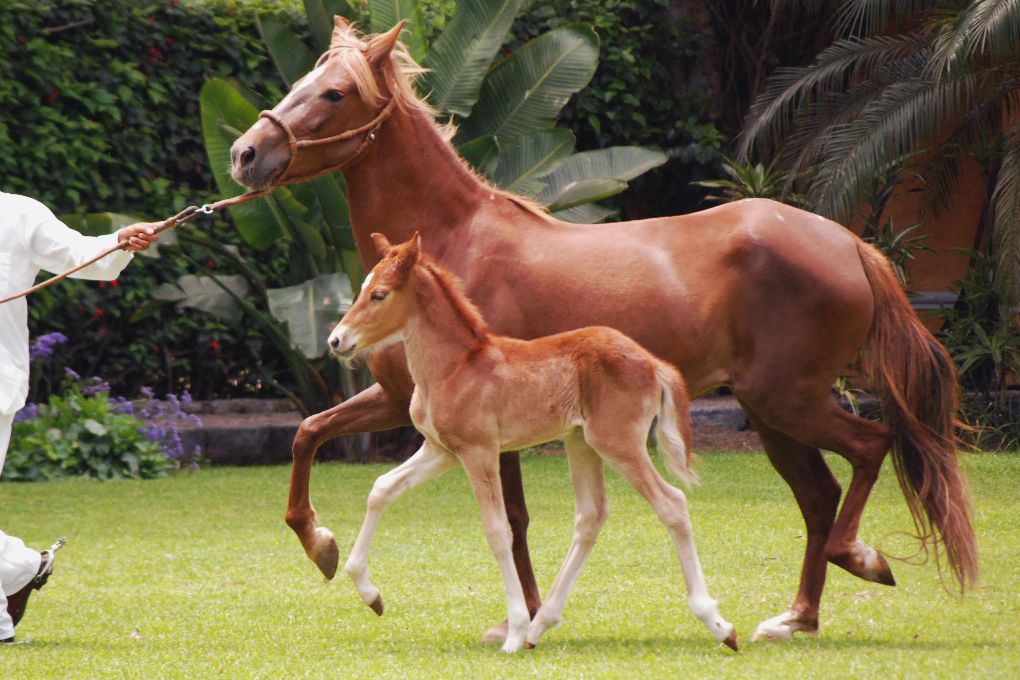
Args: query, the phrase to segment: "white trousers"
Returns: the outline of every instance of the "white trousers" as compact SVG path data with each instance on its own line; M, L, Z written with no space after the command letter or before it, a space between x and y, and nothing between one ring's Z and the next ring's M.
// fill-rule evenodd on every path
M7 596L16 593L26 586L38 572L41 561L40 553L25 546L21 539L9 536L0 530L0 640L14 636L13 622L7 612ZM13 421L13 415L1 415L0 420L0 474L2 471L10 437Z

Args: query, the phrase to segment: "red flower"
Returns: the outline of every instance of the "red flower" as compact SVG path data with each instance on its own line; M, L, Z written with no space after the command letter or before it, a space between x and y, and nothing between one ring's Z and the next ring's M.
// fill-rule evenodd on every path
M98 287L101 289L102 289L106 287L106 283L105 281L101 281L98 283Z
M167 46L170 46L174 44L174 40L172 36L167 36L164 41Z
M216 268L216 263L211 259L207 259L206 264L207 268L214 269Z
M210 348L215 351L219 351L220 350L220 346L218 342L216 340L212 340L209 344Z
M104 312L102 308L96 307L94 311L94 316L98 318L100 318L104 316Z
M113 280L109 282L110 287L115 288L119 287L117 286L119 285L117 280Z

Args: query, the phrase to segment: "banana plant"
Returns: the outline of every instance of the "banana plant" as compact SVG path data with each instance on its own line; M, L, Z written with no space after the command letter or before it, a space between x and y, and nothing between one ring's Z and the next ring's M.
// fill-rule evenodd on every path
M416 59L430 70L418 85L441 116L456 123L459 130L454 142L462 156L481 174L499 186L537 201L562 219L591 223L608 218L613 211L593 203L623 191L631 179L668 160L660 151L624 146L576 154L574 137L570 130L556 127L556 116L571 97L591 80L598 62L599 40L589 25L563 26L531 40L511 54L499 55L524 0L475 0L459 3L447 27L430 45L422 30L421 7L416 0L367 0L370 31L382 32L404 19L402 39ZM360 286L362 277L351 233L342 176L334 174L306 183L277 188L268 198L229 209L244 242L255 249L279 248L281 241L291 247L291 270L285 289L270 290L248 277L262 324L274 320L290 328L290 350L310 362L323 353L322 344L305 336L318 332L325 315L342 313L344 303ZM225 80L211 80L203 87L200 98L206 148L217 184L225 196L243 191L229 176L229 149L234 140L257 119L257 111L270 105ZM318 55L329 47L333 14L355 21L362 19L346 0L303 0L310 28L311 46L277 17L258 16L257 27L283 82L288 87L312 68ZM223 281L217 284L226 298L244 299Z

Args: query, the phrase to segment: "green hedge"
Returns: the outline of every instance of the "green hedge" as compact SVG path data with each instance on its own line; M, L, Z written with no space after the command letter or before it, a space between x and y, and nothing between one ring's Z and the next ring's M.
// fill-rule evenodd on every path
M208 195L212 182L201 141L197 93L210 77L229 77L274 99L280 95L276 73L266 57L250 9L241 12L236 2L136 2L129 0L5 0L0 6L0 185L4 190L32 195L61 213L115 210L161 216L198 196ZM260 9L278 8L281 3L263 2Z
M135 0L5 0L0 3L0 189L36 197L59 213L111 211L136 214L147 219L160 219L191 203L209 200L214 190L201 136L198 98L201 85L211 77L228 77L273 102L281 96L279 80L258 36L254 11L269 11L303 19L294 2L139 2ZM122 275L119 286L68 281L32 297L29 323L33 336L60 330L70 339L62 358L81 375L104 375L119 394L134 395L142 384L155 387L160 393L190 388L197 397L265 393L279 363L257 336L200 313L184 313L149 300L154 287L195 269L195 264L166 253L160 260L138 257ZM221 220L204 220L195 226L231 242L230 227ZM217 268L215 259L199 254L199 267Z

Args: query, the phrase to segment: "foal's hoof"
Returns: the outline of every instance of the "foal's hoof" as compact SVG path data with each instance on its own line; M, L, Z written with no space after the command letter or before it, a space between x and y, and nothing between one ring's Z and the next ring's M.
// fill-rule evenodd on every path
M505 620L490 628L483 636L482 641L483 644L503 644L505 641L508 634L508 622Z
M384 612L384 607L382 598L380 593L368 606L379 616L382 616Z
M311 557L316 565L327 580L333 579L337 571L339 558L339 550L336 542L331 532L323 527L315 529L316 537L316 547L314 552Z
M889 565L882 553L858 540L849 550L829 557L830 562L863 580L889 586L895 586L896 582Z
M734 628L730 633L722 642L736 653L738 650L738 645L736 631Z

